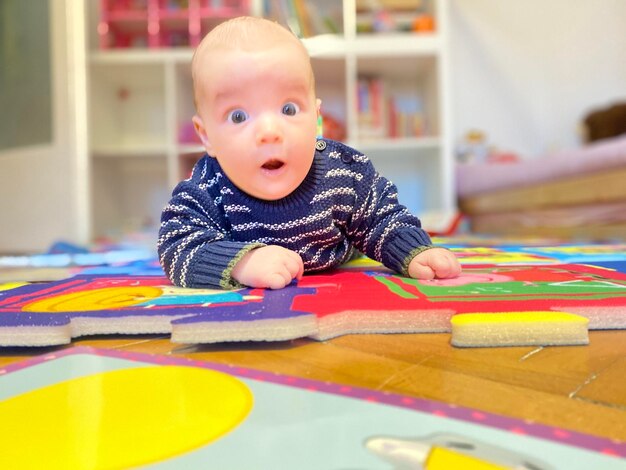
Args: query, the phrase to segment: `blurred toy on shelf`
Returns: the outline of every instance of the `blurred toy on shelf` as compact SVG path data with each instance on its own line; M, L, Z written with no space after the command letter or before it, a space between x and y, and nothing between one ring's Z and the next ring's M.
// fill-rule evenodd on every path
M344 124L340 121L331 115L326 113L322 113L322 122L320 135L332 140L342 141L346 139L346 129Z
M184 122L179 126L178 139L179 144L201 144L201 142L195 131L193 124L191 120L188 122Z
M455 150L456 158L458 163L470 164L475 163L512 163L520 160L519 156L515 153L510 151L504 151L499 149L493 145L489 145L486 133L478 129L470 129L463 137Z
M373 18L372 27L373 31L377 33L388 32L396 30L397 25L395 20L393 16L390 11L383 9L379 9L373 12Z
M413 32L422 33L431 33L435 31L436 27L434 16L429 14L424 13L416 16L412 23L411 28Z
M385 33L403 31L401 32L434 33L436 25L435 20L427 1L423 0L357 0L356 5L358 14L357 27L357 33Z
M490 150L487 144L486 134L482 130L476 129L470 129L462 138L456 148L456 158L459 163L471 163L486 162L489 156Z

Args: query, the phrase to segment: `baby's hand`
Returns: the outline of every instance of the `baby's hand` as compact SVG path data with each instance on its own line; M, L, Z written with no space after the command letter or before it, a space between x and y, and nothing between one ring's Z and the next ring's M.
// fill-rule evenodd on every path
M282 288L289 284L294 278L300 279L304 271L303 263L301 257L295 252L279 246L271 245L254 249L245 254L239 262L234 267L231 274L235 280L244 285L252 287L278 289Z
M457 277L461 272L461 266L455 255L451 251L441 248L431 248L420 253L411 260L408 269L408 273L411 278L429 280L435 278L448 278Z

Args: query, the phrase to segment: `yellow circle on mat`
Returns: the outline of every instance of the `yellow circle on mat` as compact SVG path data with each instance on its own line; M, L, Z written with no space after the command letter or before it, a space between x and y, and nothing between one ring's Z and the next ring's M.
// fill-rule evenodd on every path
M199 368L179 366L150 366L105 372L74 379L31 391L0 402L0 415L2 422L0 429L0 468L126 468L151 463L176 456L216 440L232 430L245 419L252 407L253 397L247 386L236 378L223 373Z
M51 297L29 303L22 308L23 311L32 312L46 312L50 313L61 312L88 311L95 311L114 308L121 308L136 305L161 296L163 290L157 287L145 286L134 287L130 286L121 286L119 287L112 287L69 293Z

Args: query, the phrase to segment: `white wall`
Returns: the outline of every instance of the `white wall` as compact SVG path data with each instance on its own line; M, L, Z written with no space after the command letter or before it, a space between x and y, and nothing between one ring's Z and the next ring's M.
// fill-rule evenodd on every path
M551 151L580 145L579 123L590 109L609 104L617 99L626 100L626 0L522 0L518 1L496 0L452 0L450 11L451 72L453 129L456 140L470 129L478 128L486 132L489 142L504 150L512 150L524 157L536 157Z

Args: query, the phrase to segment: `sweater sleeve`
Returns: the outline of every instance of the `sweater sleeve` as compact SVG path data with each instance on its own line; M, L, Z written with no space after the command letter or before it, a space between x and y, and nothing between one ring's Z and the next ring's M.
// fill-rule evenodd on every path
M157 248L160 262L167 276L173 284L183 287L232 289L241 286L232 278L231 273L234 266L247 252L263 244L233 241L230 235L229 224L207 188L212 182L206 178L206 161L201 160L196 166L190 179L182 182L176 187L170 201L162 212ZM212 180L219 179L219 175Z
M425 250L432 248L432 242L427 232L422 229L420 220L409 212L407 208L398 202L397 188L394 184L377 173L369 160L365 159L362 165L363 182L359 183L359 189L355 210L349 229L349 235L357 248L368 256L382 263L387 267L404 275L408 275L408 266L413 257Z

